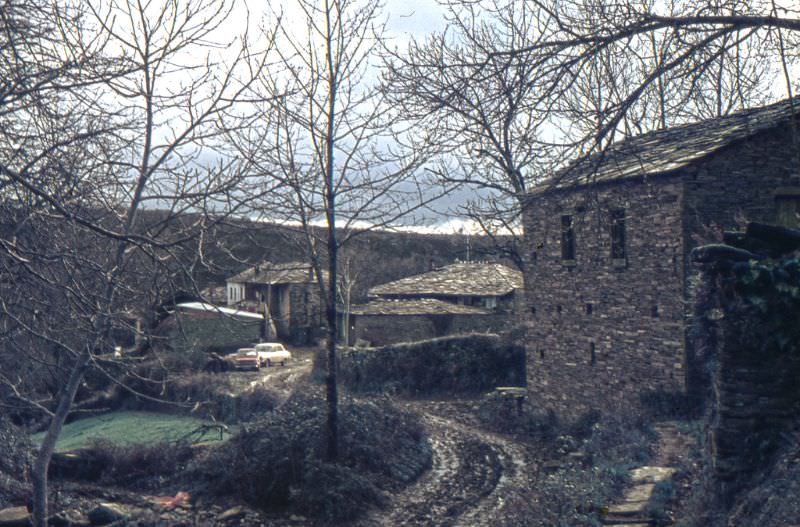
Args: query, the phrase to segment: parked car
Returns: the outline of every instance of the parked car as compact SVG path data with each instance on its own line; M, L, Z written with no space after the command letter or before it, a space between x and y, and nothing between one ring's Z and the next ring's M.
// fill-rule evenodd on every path
M268 367L277 364L284 366L286 362L290 361L292 357L290 352L280 343L276 343L262 343L256 344L255 349L260 362L260 366L266 366Z
M236 370L247 370L251 369L258 370L261 365L261 361L255 348L240 348L237 352L233 359Z

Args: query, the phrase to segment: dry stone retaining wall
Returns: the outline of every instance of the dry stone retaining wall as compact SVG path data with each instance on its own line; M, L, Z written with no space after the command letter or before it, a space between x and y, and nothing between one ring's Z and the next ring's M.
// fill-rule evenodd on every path
M498 335L484 334L471 334L382 347L342 350L339 356L339 376L341 382L352 389L362 391L376 391L397 390L408 393L419 393L465 391L470 392L490 390L498 386L514 386L523 385L525 380L525 361L522 347L512 345Z
M697 347L705 352L705 360L710 368L709 412L710 416L709 454L713 462L713 472L719 496L728 499L745 486L751 476L770 462L781 441L781 434L789 430L800 409L800 390L797 386L800 369L800 264L796 250L800 247L800 232L751 224L745 237L726 236L738 248L723 245L701 247L692 254L703 270L701 288L696 307ZM776 243L784 248L789 247L790 254L777 258L770 246Z

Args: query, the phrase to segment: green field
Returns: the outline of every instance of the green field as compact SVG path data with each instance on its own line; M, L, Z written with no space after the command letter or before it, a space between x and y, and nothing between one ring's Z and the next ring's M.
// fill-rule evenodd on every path
M65 425L56 446L57 451L68 451L86 447L94 440L101 439L122 445L155 443L160 442L172 442L185 438L193 442L204 442L219 441L219 433L216 429L203 434L193 434L199 427L210 422L192 417L140 411L120 411L78 420ZM40 442L44 434L40 433L33 436L33 441ZM231 436L227 433L222 436L224 441Z

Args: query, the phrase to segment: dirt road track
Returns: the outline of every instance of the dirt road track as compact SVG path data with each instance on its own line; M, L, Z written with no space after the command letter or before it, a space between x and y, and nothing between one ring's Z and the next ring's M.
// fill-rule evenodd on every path
M514 514L518 500L523 499L534 479L536 468L532 458L524 447L504 437L464 425L452 419L426 411L424 403L414 403L413 408L421 415L429 434L433 453L433 468L407 489L393 496L391 504L386 510L376 512L356 525L361 527L418 526L457 526L470 527L515 525Z

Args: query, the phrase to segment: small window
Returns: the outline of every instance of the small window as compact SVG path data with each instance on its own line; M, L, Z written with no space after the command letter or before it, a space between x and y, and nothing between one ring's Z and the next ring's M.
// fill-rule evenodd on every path
M574 232L573 219L571 215L563 215L561 218L561 238L562 260L575 260L575 237Z
M485 308L489 309L493 309L497 307L497 298L495 297L485 297L484 300L484 304Z
M626 257L626 243L625 220L625 209L615 209L610 211L611 231L611 258L614 260L624 260Z
M556 311L558 315L561 315L562 313L562 307L561 305L557 305L556 307Z
M530 310L532 315L536 315L537 311L535 306L531 306Z
M660 312L659 307L658 305L654 305L652 306L651 307L651 317L654 318L659 318L660 316Z
M539 352L540 359L544 359L544 357L545 353L543 348L541 348L540 347Z
M586 303L585 308L586 314L588 315L592 315L593 313L593 304L591 303Z
M590 363L593 367L595 365L597 361L596 352L596 347L595 342L590 342Z

